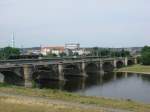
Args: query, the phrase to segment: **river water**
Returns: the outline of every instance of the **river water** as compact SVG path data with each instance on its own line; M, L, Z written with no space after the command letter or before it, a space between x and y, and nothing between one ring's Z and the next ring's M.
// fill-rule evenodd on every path
M49 87L51 88L63 90L76 93L83 95L90 96L99 96L108 97L112 98L125 99L143 102L148 103L150 103L150 75L139 74L123 73L111 73L102 75L98 74L88 74L88 76L87 78L75 77L66 77L67 80L64 82L47 81L47 83L43 83L46 85L39 85L42 87Z

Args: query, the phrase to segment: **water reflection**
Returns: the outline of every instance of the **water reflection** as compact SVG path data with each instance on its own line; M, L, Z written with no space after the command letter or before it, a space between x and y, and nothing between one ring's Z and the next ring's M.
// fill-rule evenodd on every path
M98 85L102 83L103 79L102 78L103 76L97 73L98 74L88 74L88 76L86 80L86 86L89 87L93 85Z
M40 88L47 88L56 89L63 90L63 89L65 82L63 81L59 81L51 80L47 79L49 80L44 79L42 80L38 80L36 81L34 86Z
M150 85L150 75L144 74L143 74L141 78L142 78L143 81L149 83ZM140 75L139 74L139 76L140 76Z
M96 96L100 96L116 98L120 98L129 99L146 102L150 103L150 75L146 75L127 73L114 73L104 74L97 73L93 74L86 74L89 76L85 78L83 77L66 77L66 81L62 83L63 82L55 81L46 81L40 82L39 87L46 87L50 88L59 89L71 92L75 92L83 95Z
M67 78L66 82L64 86L64 90L66 90L70 92L73 92L79 90L84 90L85 88L85 82L86 78L82 77L72 77L74 78L70 77L67 77Z

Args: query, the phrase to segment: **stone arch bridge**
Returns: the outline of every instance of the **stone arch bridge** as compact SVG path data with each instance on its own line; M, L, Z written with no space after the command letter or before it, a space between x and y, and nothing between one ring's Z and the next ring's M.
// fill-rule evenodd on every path
M137 63L137 59L132 57L128 58L95 58L89 57L91 58L77 58L57 59L46 59L20 60L16 60L0 61L0 82L4 82L17 85L23 85L26 87L32 87L33 85L32 81L40 81L44 83L45 80L64 80L65 78L65 76L80 76L84 77L88 76L85 74L99 72L102 74L106 72L111 72L115 69L130 65L135 64Z

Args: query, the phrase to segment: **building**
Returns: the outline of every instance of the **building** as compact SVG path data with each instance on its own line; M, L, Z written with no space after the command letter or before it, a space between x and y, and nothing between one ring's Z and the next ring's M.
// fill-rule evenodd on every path
M83 55L87 55L91 53L88 49L84 48L78 48L80 49L76 49L72 50L73 54L77 54L81 56Z
M129 48L125 48L125 50L129 51L132 56L135 56L140 55L143 47L133 47Z
M69 44L65 44L65 49L76 50L74 49L79 49L80 48L80 44L76 43L67 43Z
M59 54L64 52L65 50L66 49L62 46L51 46L49 47L42 47L41 50L41 54L45 55L50 54L54 54L59 55Z
M65 44L65 53L69 56L70 55L74 55L72 54L77 53L79 52L80 46L80 44L76 43L69 43ZM78 52L77 52L77 51L78 51Z
M40 55L41 53L41 47L34 47L30 48L24 48L20 49L21 53L21 55L32 55L30 54Z
M131 55L131 56L135 56L140 55L143 47L129 47L127 48L115 48L116 51L123 51L121 50L129 51Z

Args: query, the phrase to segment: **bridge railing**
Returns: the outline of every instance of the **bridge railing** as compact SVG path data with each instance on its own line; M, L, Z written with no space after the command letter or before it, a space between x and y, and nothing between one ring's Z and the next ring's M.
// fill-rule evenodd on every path
M73 62L84 61L93 61L104 60L108 60L121 59L125 59L123 58L110 58L102 57L104 58L100 57L75 57L77 58L73 57L71 58L54 58L40 59L24 59L10 60L0 60L0 65L5 64L30 64L34 63L43 62L55 63L56 61L56 63L63 62L61 63L65 62L69 61L67 62L71 61ZM132 60L132 57L131 58Z

